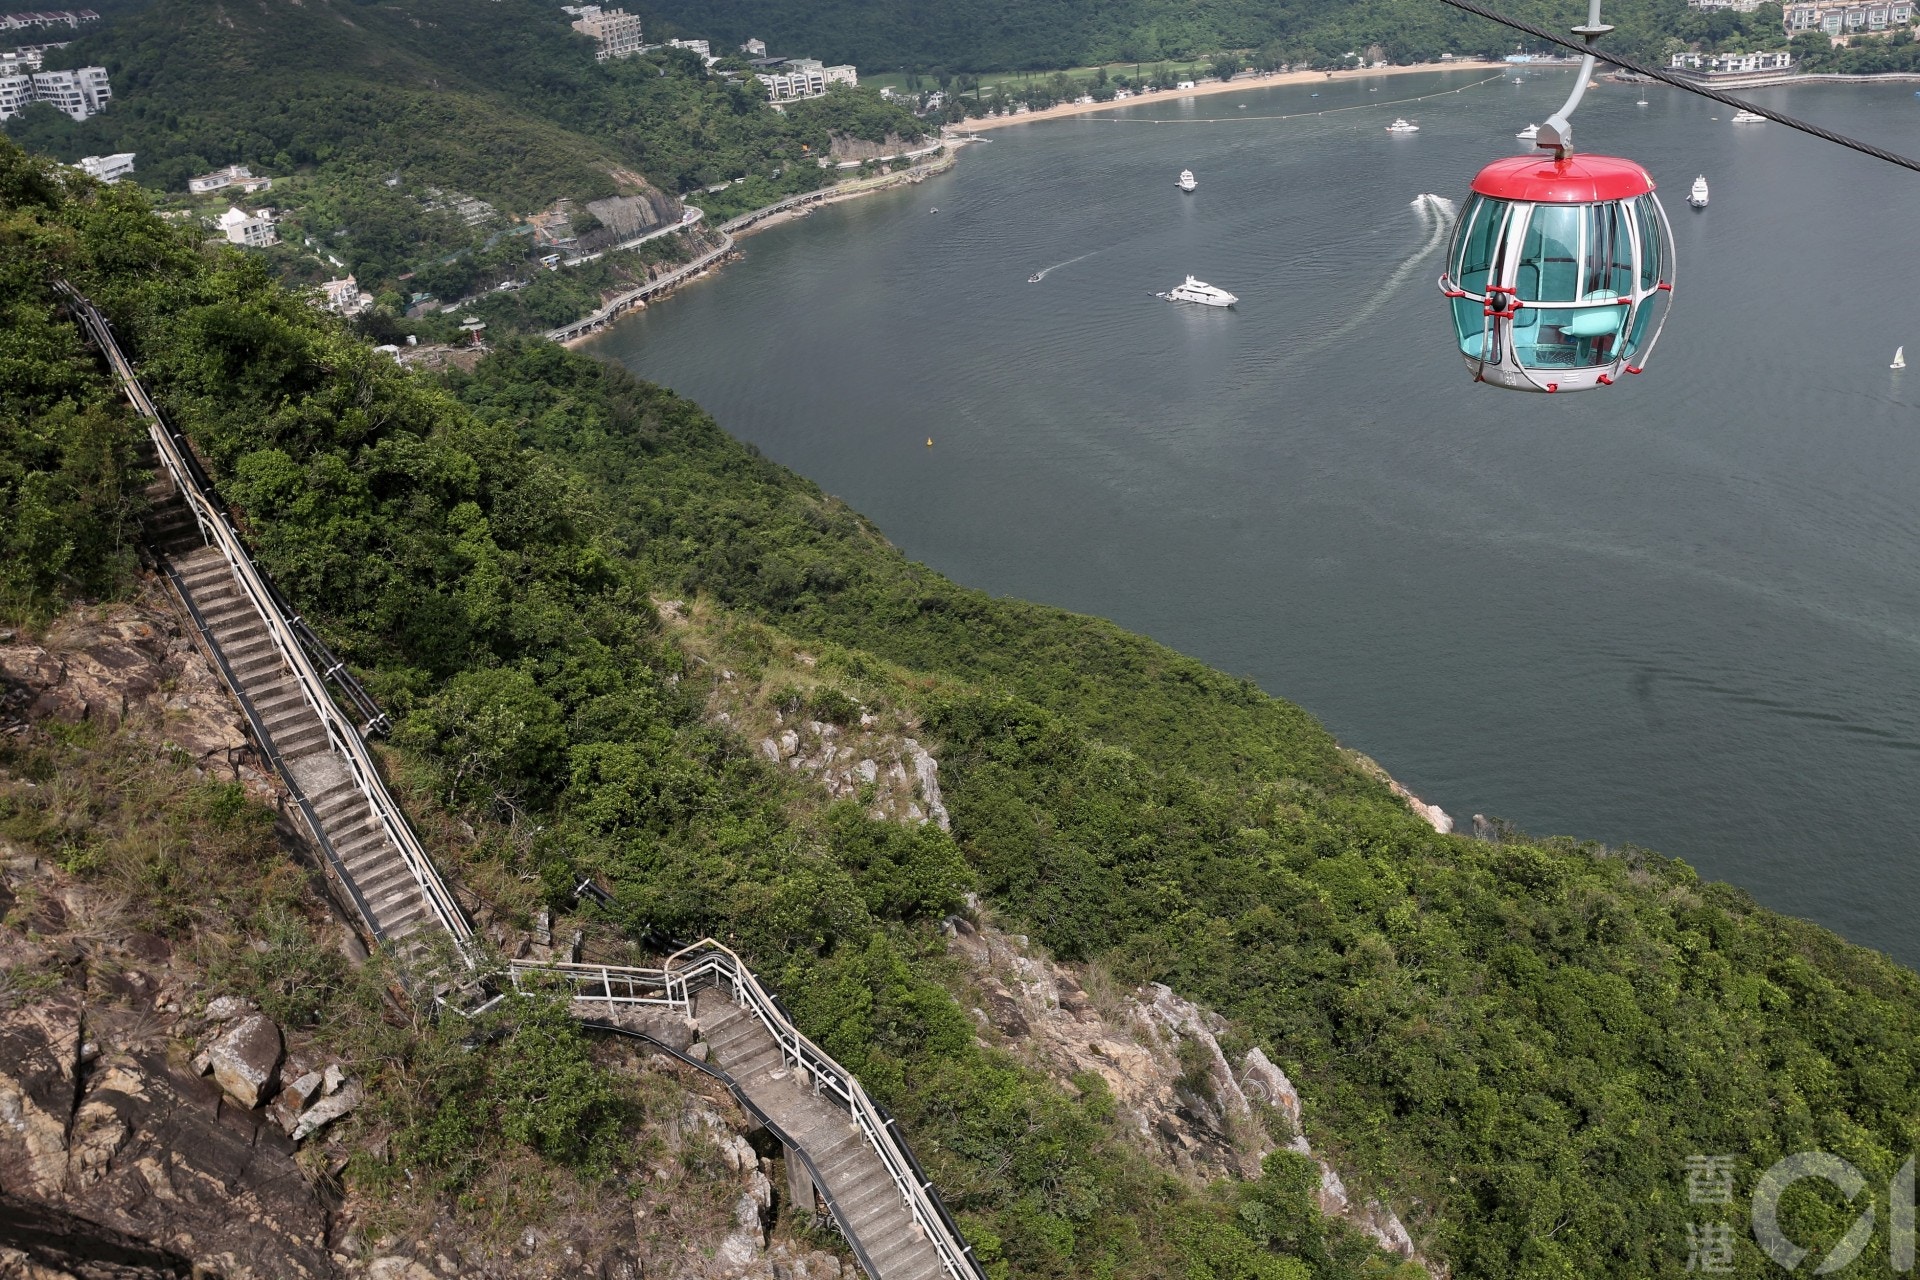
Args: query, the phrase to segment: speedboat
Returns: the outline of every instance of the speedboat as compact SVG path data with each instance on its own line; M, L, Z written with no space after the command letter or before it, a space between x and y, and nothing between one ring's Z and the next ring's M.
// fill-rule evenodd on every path
M1183 169L1180 174L1177 183L1178 188L1183 192L1192 193L1197 187L1197 179L1191 170Z
M1687 204L1696 209L1702 209L1708 206L1709 198L1709 189L1706 179L1702 175L1697 177L1691 188L1687 198Z
M1043 278L1043 273L1037 272L1029 276L1028 283L1041 283Z
M1731 123L1741 124L1766 123L1768 118L1758 113L1749 110L1741 109L1731 119Z
M1394 133L1408 134L1419 131L1419 126L1403 118L1396 118L1392 123L1385 127L1386 131Z
M1531 141L1537 139L1541 127L1537 124L1529 123L1524 129L1516 133L1515 138Z
M1236 295L1188 275L1182 283L1166 293L1157 295L1168 301L1189 302L1212 307L1232 307L1237 301Z

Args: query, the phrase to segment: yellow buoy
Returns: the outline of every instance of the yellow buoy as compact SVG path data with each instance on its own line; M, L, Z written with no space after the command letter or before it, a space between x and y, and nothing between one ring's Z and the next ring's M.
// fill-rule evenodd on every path
M931 448L934 444L932 437L928 437L926 441L926 447Z

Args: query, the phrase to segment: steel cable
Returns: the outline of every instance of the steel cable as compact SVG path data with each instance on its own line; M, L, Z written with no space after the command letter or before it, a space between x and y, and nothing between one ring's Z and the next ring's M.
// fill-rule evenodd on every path
M1441 0L1446 4L1548 42L1582 54L1591 54L1599 60L1649 78L1741 110L1749 111L1780 124L1915 172L1920 172L1920 161L1710 88L1671 72L1647 66L1568 35L1560 35L1540 26L1501 14L1471 0Z

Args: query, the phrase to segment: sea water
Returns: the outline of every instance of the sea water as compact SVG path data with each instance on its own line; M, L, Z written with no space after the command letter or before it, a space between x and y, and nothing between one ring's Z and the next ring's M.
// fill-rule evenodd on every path
M1475 387L1456 353L1436 288L1446 210L1421 193L1458 201L1481 163L1528 147L1512 135L1549 115L1571 86L1571 71L1550 69L1465 88L1484 72L1410 75L1132 105L1119 112L1002 128L928 183L833 207L742 242L746 260L621 325L592 348L700 401L731 431L851 502L909 554L969 585L1110 617L1296 701L1456 818L1493 814L1533 831L1649 846L1913 964L1920 883L1913 815L1920 723L1920 370L1888 371L1896 345L1920 343L1911 230L1920 177L1772 125L1730 125L1731 109L1665 88L1601 83L1575 117L1580 147L1639 159L1657 178L1678 234L1678 287L1670 326L1646 373L1606 392L1549 398ZM1920 107L1909 85L1760 89L1756 98L1909 153L1920 153ZM1240 296L1234 311L1171 305L1153 297L1191 273ZM1690 212L1684 193L1704 172L1712 207ZM1385 133L1395 114L1418 120L1419 134ZM1186 166L1201 179L1191 196L1174 188Z

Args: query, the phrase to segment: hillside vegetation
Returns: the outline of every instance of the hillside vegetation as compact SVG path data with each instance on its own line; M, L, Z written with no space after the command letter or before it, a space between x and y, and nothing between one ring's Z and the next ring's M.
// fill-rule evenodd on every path
M1424 1251L1462 1277L1636 1277L1683 1270L1690 1222L1728 1221L1743 1238L1743 1207L1688 1204L1687 1156L1734 1154L1741 1191L1782 1153L1818 1147L1846 1156L1882 1188L1920 1137L1920 977L1652 854L1567 841L1443 837L1415 819L1301 710L1105 622L972 592L904 559L859 515L735 441L689 401L550 344L508 344L475 370L438 383L399 371L232 253L206 254L149 215L138 192L65 178L0 145L0 413L32 427L4 439L5 610L28 616L123 582L132 508L128 423L47 287L62 272L112 315L151 387L242 507L264 563L401 718L396 764L479 832L465 875L540 882L557 906L586 872L615 889L609 922L633 937L730 936L769 976L803 1025L894 1110L996 1277L1169 1276L1300 1280L1390 1274L1395 1263L1318 1218L1308 1169L1282 1153L1257 1181L1198 1192L1151 1170L1116 1125L1097 1078L1070 1097L981 1044L949 991L940 920L974 890L1062 957L1093 961L1123 982L1162 981L1231 1017L1238 1048L1258 1043L1300 1083L1313 1140L1406 1216ZM810 665L790 699L829 719L873 706L916 719L940 755L954 832L877 822L855 800L824 807L703 707L717 680L770 678L803 645ZM689 594L739 619L739 650L719 673L661 629L654 601ZM1830 1247L1858 1210L1802 1186L1784 1206L1795 1239ZM1884 1233L1843 1276L1886 1274ZM416 1148L422 1169L458 1164L457 1142ZM1769 1275L1774 1265L1741 1242L1738 1274Z
M776 0L639 0L634 9L690 33L735 43L755 35L777 50L858 63L864 71L943 71L1045 70L1105 63L1142 63L1203 57L1221 50L1260 51L1280 63L1312 63L1375 47L1392 62L1429 61L1445 53L1499 57L1517 47L1512 31L1429 0L1335 0L1320 4L1293 0L1121 0L1095 5L1066 0L961 0L931 6L912 0L831 0L797 5ZM1703 39L1703 16L1680 0L1610 0L1605 19L1619 29L1605 42L1625 53L1659 54L1667 38ZM1584 19L1585 5L1568 0L1507 0L1492 7L1552 28L1565 29ZM1773 31L1781 30L1777 5L1769 4Z

